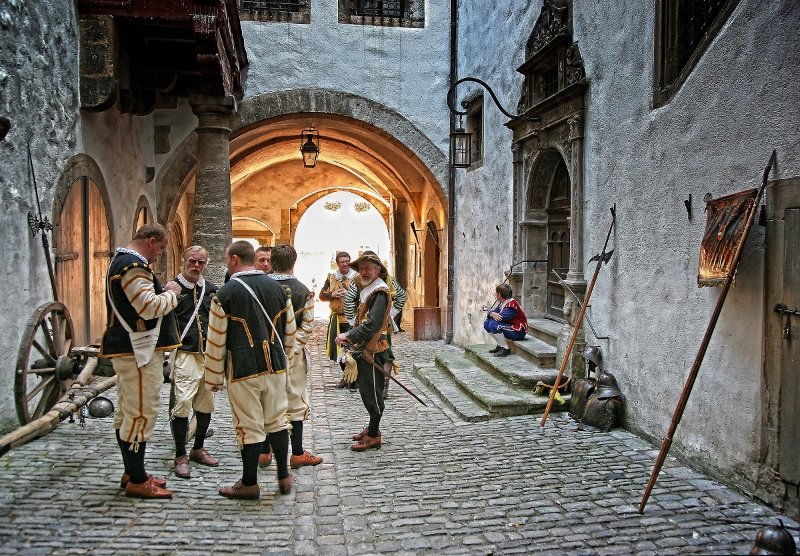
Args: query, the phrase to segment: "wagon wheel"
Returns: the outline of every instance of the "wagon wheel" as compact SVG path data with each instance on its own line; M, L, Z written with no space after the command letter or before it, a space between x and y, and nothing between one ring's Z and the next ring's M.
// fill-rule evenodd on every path
M35 310L24 331L18 354L15 379L15 400L18 419L24 425L44 415L59 399L65 393L73 374L73 363L69 355L73 343L74 329L68 310L62 303L53 301L43 304Z

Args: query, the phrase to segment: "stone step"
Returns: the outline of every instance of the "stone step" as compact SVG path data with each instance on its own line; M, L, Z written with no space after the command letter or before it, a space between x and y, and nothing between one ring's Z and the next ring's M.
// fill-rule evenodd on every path
M525 360L539 367L544 369L552 367L556 365L556 347L535 336L527 336L522 340L508 342L513 353Z
M543 411L547 404L549 397L536 395L531 388L518 388L507 381L503 380L491 372L477 366L464 355L455 353L441 352L436 355L436 366L440 369L447 372L457 385L481 406L489 411L493 417L502 417L531 414ZM569 406L569 398L567 394L565 404L558 406L554 406L553 411L567 410ZM514 355L502 359L515 358L519 361L523 361Z
M557 346L557 339L560 335L563 324L547 318L532 318L527 321L529 326L528 335L538 338L554 346Z
M552 366L542 367L514 354L504 357L497 357L488 352L495 344L478 344L465 346L465 353L468 359L478 366L516 387L525 388L532 390L539 381L545 381L549 378L554 378L557 374L557 369ZM553 361L555 357L555 351L553 347Z
M464 421L477 422L488 420L492 415L461 389L447 372L434 366L419 366L415 364L413 368L414 375Z

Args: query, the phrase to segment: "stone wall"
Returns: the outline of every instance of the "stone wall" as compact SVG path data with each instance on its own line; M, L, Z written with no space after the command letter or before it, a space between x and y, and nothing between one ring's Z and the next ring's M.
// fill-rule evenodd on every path
M73 1L31 2L0 0L0 115L11 119L11 130L0 143L0 158L5 162L0 176L3 210L0 214L0 226L4 238L1 251L4 269L0 275L0 286L8 295L0 313L0 325L4 330L0 341L0 431L18 426L14 403L14 369L25 324L39 305L53 300L41 238L32 234L27 221L29 211L36 213L35 199L28 170L27 149L30 145L43 216L54 221L53 209L61 205L55 192L63 193L66 176L73 168L76 155L86 154L92 168L98 169L107 188L115 244L126 243L132 233L137 200L144 194L152 207L156 207L154 184L146 184L146 166L152 166L152 118L121 116L115 109L97 115L79 111L78 26Z
M800 163L796 153L800 99L793 74L800 63L799 8L795 3L742 0L671 102L652 110L654 18L652 3L599 3L574 1L574 41L579 43L591 89L587 93L585 140L585 259L600 250L608 229L610 205L617 203L617 226L609 245L616 250L610 264L603 269L593 295L590 314L598 334L611 336L600 343L607 368L615 373L628 400L627 427L657 441L664 435L719 293L719 288L696 288L698 250L705 224L702 199L707 191L717 197L759 185L762 171L774 147L778 153L777 178L799 175ZM735 287L731 290L672 448L723 479L744 483L755 478L761 411L763 287L763 229L755 227L748 243ZM511 262L511 133L487 96L485 109L486 153L482 167L459 173L456 242L456 341L461 344L481 340L479 308ZM459 14L459 77L470 75L487 81L507 108L516 107L522 77L513 70L523 61L525 41L539 13L541 1L525 7L509 1L490 6L462 5ZM693 218L689 222L683 201L693 195ZM583 269L590 281L595 263Z
M243 21L242 26L249 63L244 97L251 98L265 93L294 89L326 89L363 97L397 111L425 134L443 151L447 152L449 131L445 100L448 85L449 49L449 2L431 2L426 7L425 28L386 27L367 25L338 24L338 0L316 0L311 4L310 25L297 25Z

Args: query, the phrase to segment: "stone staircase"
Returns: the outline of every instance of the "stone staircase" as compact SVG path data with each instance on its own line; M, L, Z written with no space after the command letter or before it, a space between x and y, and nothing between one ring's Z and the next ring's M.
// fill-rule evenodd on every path
M495 418L539 413L543 412L548 402L548 395L534 395L534 388L539 381L553 381L557 374L556 345L562 324L546 319L528 319L529 331L526 339L511 344L512 354L503 358L496 357L488 352L495 344L479 344L466 346L463 352L443 351L437 354L433 364L414 364L414 375L463 420L475 422ZM552 411L568 410L569 405L569 395L564 393L565 403L561 405L555 402Z

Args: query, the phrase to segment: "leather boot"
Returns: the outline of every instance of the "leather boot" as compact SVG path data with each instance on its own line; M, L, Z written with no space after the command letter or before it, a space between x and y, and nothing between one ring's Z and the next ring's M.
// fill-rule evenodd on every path
M218 490L219 494L228 498L251 500L258 500L260 497L260 488L258 484L248 486L244 486L241 479L233 485L229 487L223 487Z
M174 472L177 477L187 479L191 477L191 469L189 463L189 457L185 455L175 458L174 463Z
M158 486L151 476L143 483L139 484L128 482L125 494L128 497L147 499L163 499L172 498L172 491Z
M360 440L355 444L351 446L351 450L356 451L363 451L371 449L380 449L381 445L381 437L380 433L377 437L373 437L366 435Z
M368 426L367 426L359 433L353 434L352 436L352 440L356 441L360 441L362 439L367 435L368 431Z
M280 493L285 495L290 493L293 485L293 479L291 475L283 479L278 480L279 489Z
M189 453L189 460L193 461L202 465L208 466L215 467L219 465L218 460L210 455L203 447L198 449L192 449Z
M167 487L167 482L165 479L161 478L148 474L147 477L153 481L158 487L163 488ZM129 474L123 474L120 480L120 488L125 489L129 482Z

